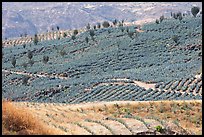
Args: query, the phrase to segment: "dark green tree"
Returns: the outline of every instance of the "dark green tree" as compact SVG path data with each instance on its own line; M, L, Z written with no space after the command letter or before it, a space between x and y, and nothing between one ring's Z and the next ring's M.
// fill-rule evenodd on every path
M66 54L66 51L65 50L61 50L60 53L60 54L63 58Z
M59 26L57 26L57 30L59 31Z
M38 38L37 34L35 34L34 39L33 41L36 46L38 42Z
M64 32L63 35L64 38L68 35Z
M16 60L14 56L11 60L11 63L15 69L16 64Z
M156 18L156 23L159 24L159 20L157 19Z
M104 28L108 28L110 26L109 22L105 21L102 23L102 24Z
M164 20L164 16L162 16L164 15L160 16L160 23Z
M43 56L43 63L45 64L49 61L49 57L47 56Z
M90 31L90 36L93 37L95 35L94 30L90 30L89 33Z
M198 7L192 7L191 12L192 13L195 18L196 16L200 10L200 8Z
M99 22L97 25L98 29L100 29L101 25Z
M93 26L94 30L96 30L96 25Z
M88 23L87 27L86 25L87 30L90 30L90 24Z
M180 22L181 22L181 21L183 18L181 14L178 18Z
M177 35L174 35L172 38L175 43L177 44L179 39Z
M115 27L117 24L117 20L116 19L112 22Z
M28 76L23 76L22 80L22 84L25 85L27 85L28 81L30 77Z
M71 38L73 40L77 39L76 38L75 35L72 35Z
M77 36L76 35L78 34L78 30L76 28L73 32L73 35Z
M27 54L29 59L32 59L33 55L32 51L28 50Z
M23 44L23 48L27 47L26 46L26 44Z
M122 26L120 26L121 31L124 32L125 28Z
M88 37L85 37L86 44L87 43L88 43L89 40Z

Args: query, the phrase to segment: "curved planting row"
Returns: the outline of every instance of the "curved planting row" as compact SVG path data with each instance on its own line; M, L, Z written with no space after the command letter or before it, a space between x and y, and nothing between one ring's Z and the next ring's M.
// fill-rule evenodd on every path
M155 86L156 89L161 90L170 90L182 92L192 93L196 95L198 95L196 94L202 95L202 77L190 77L188 78L184 78L179 80L166 82L164 83L157 83Z
M138 86L130 84L128 85L116 85L112 84L110 85L106 85L98 86L98 87L79 95L72 98L72 100L67 100L68 103L80 103L84 102L103 101L126 101L128 100L137 101L164 100L191 100L198 99L198 100L202 99L202 96L200 95L195 95L191 93L184 93L173 91L161 91L149 89L147 90Z

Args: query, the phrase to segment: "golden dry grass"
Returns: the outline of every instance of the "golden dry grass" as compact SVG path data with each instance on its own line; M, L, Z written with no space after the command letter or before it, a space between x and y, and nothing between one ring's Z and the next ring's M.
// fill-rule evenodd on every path
M51 128L44 125L35 117L29 112L25 109L21 108L17 108L14 106L13 106L11 102L7 101L2 101L2 134L5 135L27 135L44 135L55 134L59 134L61 133L57 131L52 129Z
M79 134L83 131L77 131L81 129L72 126L74 125L70 123L81 122L86 119L99 120L99 121L106 117L113 117L120 118L129 113L134 116L138 116L142 118L149 117L155 117L168 122L174 122L179 124L183 128L196 134L202 134L202 101L197 101L191 100L193 101L145 101L141 102L131 101L124 101L102 102L98 102L75 104L45 103L13 102L14 107L10 102L5 105L3 102L4 116L5 118L5 108L10 108L10 112L6 114L14 119L23 119L19 121L17 120L10 123L5 126L3 130L6 135L8 130L9 134L15 134L16 130L18 133L16 134L55 134L47 131L51 129L46 123L48 122L56 125L58 127L52 127L59 130L58 126L62 126L67 127L68 131L61 134ZM17 122L18 128L15 130L11 130L11 128L8 128L8 125L15 125ZM20 129L21 133L19 130L20 125L28 125L25 133L25 130ZM39 119L28 118L27 116L33 116L28 113L28 111ZM38 120L39 121L47 121L39 126L38 123L34 122ZM20 108L26 109L25 114ZM35 126L40 127L40 130L36 129ZM21 117L25 117L26 114L26 120ZM56 134L60 134L60 132L55 132ZM3 121L8 121L5 119L4 117ZM44 131L43 133L42 128ZM32 130L35 129L35 131Z

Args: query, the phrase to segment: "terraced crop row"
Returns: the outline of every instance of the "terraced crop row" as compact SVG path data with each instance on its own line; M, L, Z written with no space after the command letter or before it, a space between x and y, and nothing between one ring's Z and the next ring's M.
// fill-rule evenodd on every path
M185 92L196 94L198 94L202 95L202 77L197 77L199 78L193 77L188 77L190 78L185 78L175 81L171 81L164 83L159 83L154 86L158 89L165 90L172 90L176 91Z
M185 93L174 91L161 91L149 89L150 90L145 90L145 89L138 86L133 85L129 84L130 85L106 85L98 86L98 87L77 96L72 98L72 100L68 100L68 103L80 103L84 102L103 101L126 101L128 100L137 101L164 100L185 100L202 99L202 96L197 94L198 95L195 95L191 93Z

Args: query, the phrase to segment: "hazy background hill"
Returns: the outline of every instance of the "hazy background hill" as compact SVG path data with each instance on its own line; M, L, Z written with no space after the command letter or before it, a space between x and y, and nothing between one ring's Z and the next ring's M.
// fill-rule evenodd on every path
M60 3L53 2L49 3L45 2L2 2L2 38L7 38L18 37L22 34L34 35L36 33L40 33L50 31L53 27L55 30L57 25L62 29L68 29L81 28L85 26L89 23L92 24L96 24L97 22L101 22L105 20L109 21L113 21L115 18L120 20L125 19L125 22L137 23L139 21L143 20L149 21L154 20L164 14L164 16L169 16L171 12L175 12L179 11L184 12L190 12L191 6L195 5L199 6L202 11L202 2L58 2Z

